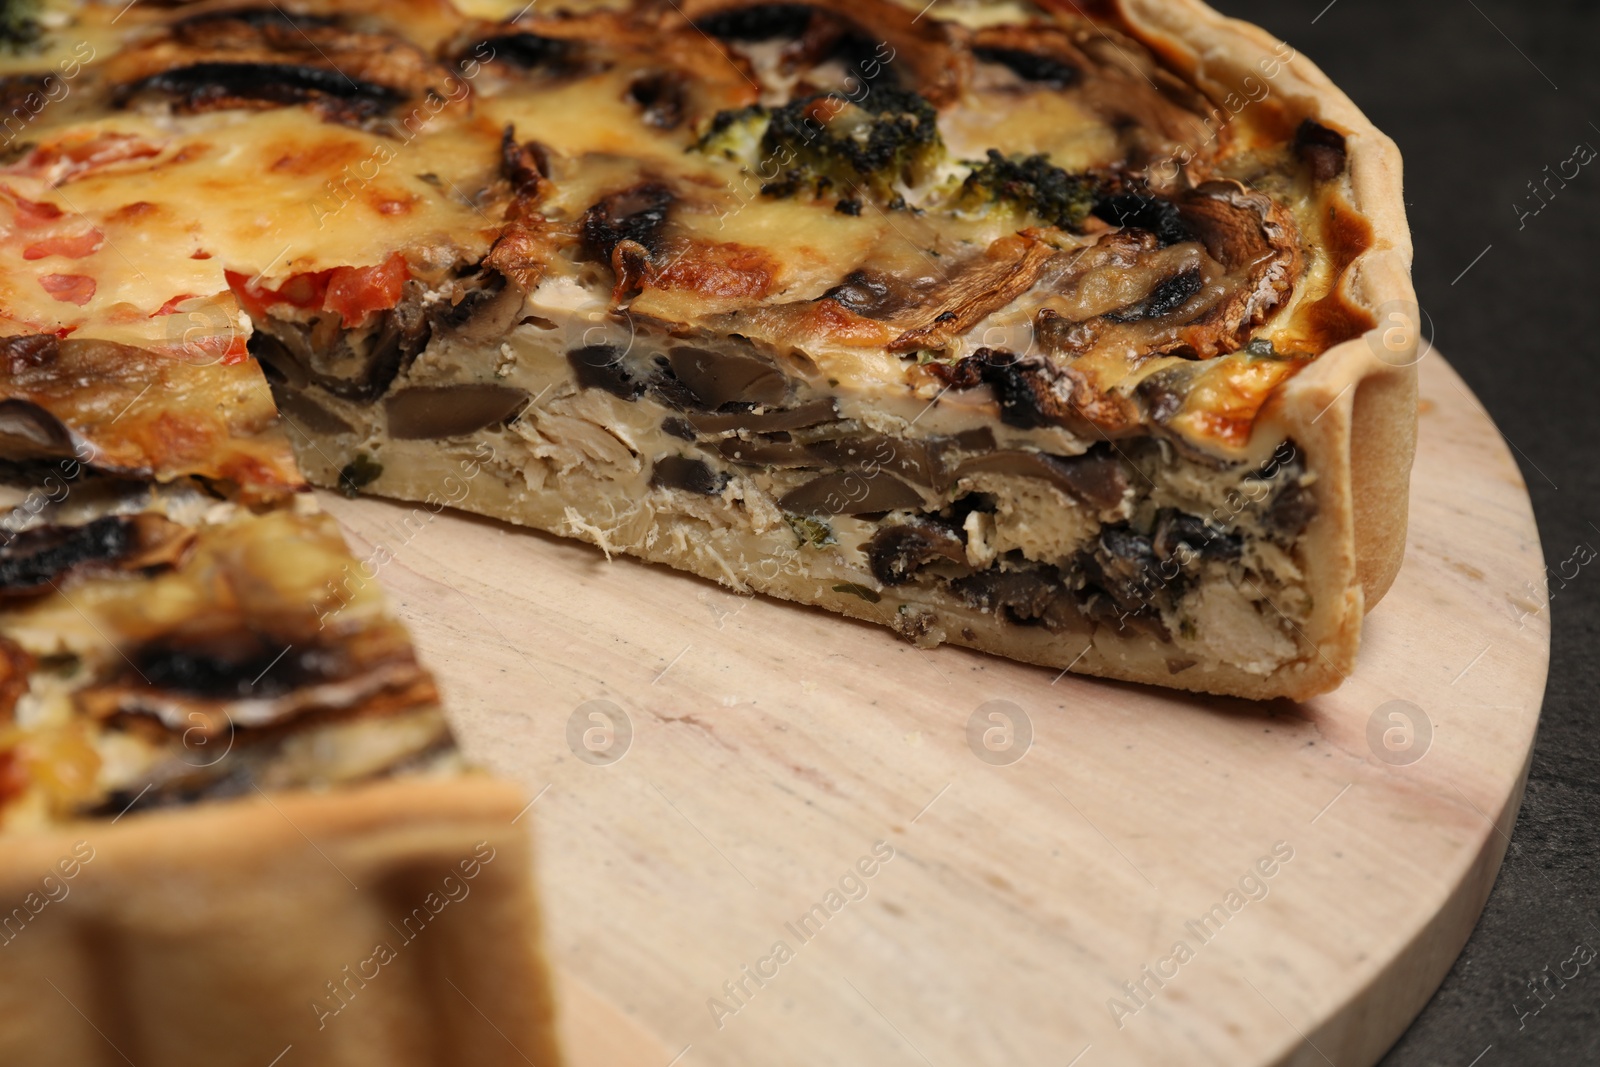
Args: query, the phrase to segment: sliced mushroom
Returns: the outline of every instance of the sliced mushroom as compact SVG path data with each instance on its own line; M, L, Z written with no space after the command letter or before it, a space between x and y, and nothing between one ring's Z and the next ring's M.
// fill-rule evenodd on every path
M1125 229L1141 229L1155 234L1163 246L1193 239L1177 204L1168 199L1137 192L1109 196L1096 203L1092 213L1104 221Z
M735 437L718 442L718 452L731 461L748 466L784 468L823 468L847 470L890 470L921 485L942 490L949 482L942 460L942 454L949 446L947 441L899 438L870 434L816 440L808 443L793 442L784 434L784 441L762 436L750 441Z
M1006 67L1022 82L1059 90L1082 83L1084 70L1092 66L1094 62L1074 44L1068 31L1044 25L999 24L976 29L972 36L972 53L977 60Z
M687 346L675 346L667 350L667 360L676 379L686 387L703 410L713 411L729 403L776 405L788 398L788 378L773 365L752 354Z
M581 237L584 249L596 259L610 263L617 246L624 241L633 242L652 255L660 251L662 232L674 196L666 186L658 182L645 182L624 190L607 195L586 210L581 221Z
M0 339L0 372L14 377L33 369L48 366L56 361L60 354L60 341L54 334L23 334Z
M23 116L31 116L41 110L50 98L47 94L54 91L58 81L55 75L46 73L17 73L0 75L0 112L7 116L7 120L14 123L27 121ZM5 147L10 148L15 140L8 140ZM18 145L25 149L27 145Z
M1313 178L1318 181L1330 181L1344 172L1348 160L1345 136L1307 117L1297 129L1293 144L1296 155L1309 166Z
M292 648L274 663L282 647L273 648L264 636L225 630L214 635L185 635L182 639L156 640L134 650L131 659L141 675L155 688L204 697L276 696L301 686L335 678L341 658L313 648Z
M682 124L688 107L687 79L683 73L675 71L652 71L640 75L631 82L625 94L627 100L639 108L641 117L645 124L661 130L672 130Z
M1116 618L1119 622L1128 617L1160 620L1159 602L1171 603L1181 595L1186 580L1181 567L1158 558L1150 537L1138 532L1126 523L1102 527L1098 541L1074 557L1074 568L1082 577L1084 599L1091 603L1091 613L1101 618ZM1092 604L1098 592L1109 602L1097 609Z
M482 262L483 268L495 270L506 276L523 293L531 292L538 286L548 265L557 252L557 242L548 225L540 218L519 219L513 218L502 230Z
M294 429L300 432L328 436L354 432L354 427L341 417L326 408L297 388L287 383L268 379L280 416Z
M431 336L431 322L423 310L418 284L408 281L401 303L375 317L370 325L346 329L336 316L322 316L308 324L264 316L247 342L250 353L297 389L311 383L340 398L366 404L387 391L398 375L427 344Z
M973 54L978 60L1004 66L1024 81L1058 89L1066 88L1081 80L1082 72L1077 66L1050 56L1020 48L976 45L973 49Z
M572 73L581 66L582 46L580 42L520 31L490 36L474 41L461 52L462 57L481 55L484 45L492 50L490 54L497 60L503 60L524 70L539 70L558 75Z
M993 569L955 579L951 584L952 589L963 597L969 605L982 612L998 614L1002 613L1013 622L1027 623L1042 620L1054 601L1063 594L1064 588L1053 568L1039 567L1026 570L1006 571Z
M719 494L730 480L730 476L725 472L715 470L700 459L678 455L667 455L656 460L653 467L650 483L653 487L681 490L698 494L712 496Z
M912 292L911 287L895 276L865 269L852 270L838 285L827 290L818 300L832 300L850 312L869 318L886 318L920 302L920 295Z
M632 401L641 396L649 384L647 377L635 373L627 364L623 350L611 345L590 345L568 351L567 360L579 385L584 388L598 388L622 399Z
M157 514L107 516L76 526L49 525L22 530L0 549L0 597L33 595L57 588L67 575L87 570L130 569L173 565L181 558L194 536L192 531Z
M1298 232L1289 210L1262 192L1249 189L1236 181L1216 181L1203 183L1184 198L1180 205L1185 222L1213 259L1229 271L1225 295L1211 310L1185 327L1184 340L1202 359L1239 349L1251 331L1288 297L1304 270Z
M864 434L839 438L814 441L806 447L811 455L824 466L872 470L889 469L921 485L942 490L949 482L942 460L942 453L947 446L944 442L924 439L891 437L877 434Z
M753 3L748 0L688 0L673 7L706 33L730 40L759 40L787 36L798 43L790 52L790 64L802 71L830 59L842 59L855 77L868 82L881 78L905 82L937 106L957 98L970 75L970 60L965 50L955 45L955 31L939 20L925 18L889 0L816 0L808 5ZM800 17L802 7L811 9L803 24ZM902 70L910 77L897 77Z
M692 424L680 417L670 416L662 421L661 427L662 431L672 436L689 441L696 440L697 435Z
M1311 489L1301 484L1298 475L1289 478L1271 499L1264 514L1264 524L1281 540L1288 544L1296 540L1315 517L1318 509L1315 496Z
M849 471L824 474L785 494L778 503L784 511L800 515L856 515L880 513L923 506L924 502L921 494L901 480L885 472L863 472Z
M918 304L888 321L903 332L888 346L892 351L943 347L1032 287L1057 251L1048 244L1018 234L997 240L978 261L958 270L925 294Z
M0 460L21 461L67 457L74 455L75 436L63 423L48 411L31 402L17 399L0 400Z
M874 535L864 548L872 574L885 586L900 585L910 581L921 567L942 560L966 567L966 547L961 538L953 531L938 523L917 521L910 523L885 526Z
M1135 395L1142 403L1149 418L1158 424L1166 422L1181 409L1195 381L1204 370L1206 363L1184 362L1161 369L1142 379L1135 388Z
M529 393L520 388L488 383L466 383L450 386L416 386L397 391L384 399L389 435L396 439L436 439L467 435L504 422L527 403Z
M1156 285L1144 299L1106 314L1106 318L1115 323L1123 324L1165 318L1181 310L1200 292L1204 285L1203 275L1198 267L1190 267L1164 279Z
M732 6L698 17L695 26L712 37L734 41L761 41L779 38L793 39L802 36L808 29L814 10L810 5L799 3L757 3L746 6Z
M1035 428L1066 421L1069 411L1052 386L1056 375L1049 364L1023 361L1009 351L982 348L952 366L935 365L935 373L957 388L970 388L979 384L990 385L998 403L1001 421L1007 425L1023 428Z
M1004 450L965 459L956 466L953 475L957 480L978 473L995 473L1046 480L1073 497L1099 509L1110 509L1120 504L1128 484L1123 465L1107 448L1097 446L1080 456L1066 457L1026 450Z
M502 132L501 149L501 174L510 187L512 199L505 212L507 220L523 220L535 215L538 203L554 188L548 180L548 150L538 142L519 143L515 137L514 125L508 123Z
M292 14L275 6L205 12L175 21L164 34L151 35L107 60L105 78L116 87L114 99L121 105L151 94L169 97L179 110L198 111L240 107L266 107L313 103L335 121L360 122L386 112L405 99L419 97L447 83L451 74L410 41L392 34L354 31L333 18Z
M118 98L125 101L151 92L171 96L181 111L195 112L254 106L282 106L313 102L323 103L332 118L357 121L384 114L405 98L401 92L379 84L350 78L334 70L302 64L276 63L204 62L164 71L128 85Z
M519 321L525 294L517 287L510 284L505 276L492 268L487 268L467 285L456 301L449 305L433 305L428 314L436 327L463 341L474 344L492 343L501 340Z
M22 531L0 550L0 592L12 595L39 591L73 568L116 560L132 549L133 531L130 521L120 516L110 516L76 527L49 526Z
M716 446L720 455L731 462L745 466L787 469L802 468L816 468L822 465L805 444L788 440L786 434L779 434L785 440L777 440L769 436L758 437L750 441L739 437L730 437L717 442Z
M836 420L839 416L835 401L830 398L804 404L788 409L753 412L690 414L687 420L701 433L719 433L731 431L746 431L752 433L767 433L800 429Z
M1242 549L1241 536L1231 533L1202 518L1167 508L1159 514L1152 540L1152 547L1156 555L1164 560L1175 558L1181 563L1191 559L1225 561L1239 559Z

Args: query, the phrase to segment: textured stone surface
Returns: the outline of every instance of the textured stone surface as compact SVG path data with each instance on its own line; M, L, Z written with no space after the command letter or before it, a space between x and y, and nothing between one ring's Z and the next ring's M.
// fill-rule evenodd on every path
M1530 781L1509 854L1482 919L1450 975L1427 1009L1384 1060L1384 1067L1455 1067L1508 1065L1600 1062L1600 958L1537 1000L1526 984L1547 967L1556 973L1580 943L1600 952L1600 857L1595 846L1600 814L1600 735L1595 718L1600 681L1595 652L1600 633L1600 561L1562 566L1581 544L1600 550L1600 447L1595 444L1600 303L1593 298L1600 241L1600 158L1564 184L1552 180L1539 213L1527 183L1546 181L1581 142L1600 150L1600 71L1592 52L1600 36L1600 5L1572 0L1534 4L1479 0L1424 5L1386 0L1213 0L1223 11L1261 24L1315 60L1400 146L1405 156L1419 298L1435 324L1439 346L1485 403L1519 458L1534 504L1551 579L1552 667Z

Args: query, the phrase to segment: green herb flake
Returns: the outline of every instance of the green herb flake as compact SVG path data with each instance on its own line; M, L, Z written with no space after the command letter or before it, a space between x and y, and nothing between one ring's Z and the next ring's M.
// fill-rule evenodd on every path
M383 472L383 467L364 452L356 454L353 460L342 468L339 473L339 488L347 497L355 498L359 490L375 481Z
M7 0L0 4L0 54L19 55L36 51L45 37L43 29L38 19L39 7L37 0Z
M875 604L881 602L881 596L876 591L856 583L843 583L832 586L834 592L844 593L856 596L869 603Z
M836 543L836 539L830 526L822 520L811 517L805 517L790 513L785 513L784 517L797 539L798 544L803 547L819 548Z

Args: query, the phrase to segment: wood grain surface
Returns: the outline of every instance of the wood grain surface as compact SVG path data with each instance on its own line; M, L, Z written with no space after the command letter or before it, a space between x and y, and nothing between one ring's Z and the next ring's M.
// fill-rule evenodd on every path
M1299 705L1192 696L1064 675L954 648L919 651L883 630L620 558L609 561L592 547L456 513L322 494L361 555L381 541L395 556L379 575L444 687L469 755L528 787L569 1061L576 1067L736 1065L945 1065L1294 1064L1367 1067L1420 1010L1461 948L1493 883L1520 800L1546 676L1549 642L1543 563L1525 488L1498 432L1441 356L1423 358L1420 436L1406 564L1390 594L1368 617L1359 667L1337 692Z

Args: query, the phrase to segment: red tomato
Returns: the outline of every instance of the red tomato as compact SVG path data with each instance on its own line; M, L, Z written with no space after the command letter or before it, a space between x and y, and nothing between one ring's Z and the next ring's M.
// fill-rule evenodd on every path
M90 228L87 232L75 235L55 235L29 245L24 249L23 256L25 260L34 260L57 254L69 258L82 258L98 250L104 241L104 234L96 228Z
M404 256L395 252L383 265L361 268L341 267L330 271L322 307L326 310L338 312L347 328L360 322L370 313L392 308L399 302L409 271Z
M11 172L44 179L52 186L59 186L84 175L118 163L151 157L159 154L163 146L145 141L135 135L112 132L103 132L88 138L40 146L20 161L5 169Z
M149 317L159 317L173 314L177 312L178 305L185 301L193 298L193 294L185 294L176 295L165 303L155 312Z
M0 193L4 193L15 205L15 216L18 226L22 228L35 228L52 223L63 216L63 212L58 206L45 202L32 201L22 196L8 186L0 183Z
M285 303L302 308L320 308L326 287L326 272L295 275L289 279L278 289L251 283L251 276L232 271L224 271L227 283L244 309L253 316L263 317L272 306Z
M57 300L83 306L94 296L97 286L95 279L86 275L72 274L47 274L39 278L40 285Z
M338 313L346 327L357 325L371 313L395 307L399 300L410 271L402 254L394 253L384 264L365 268L343 267L291 276L279 289L250 284L248 276L232 271L224 272L229 285L246 311L253 316L265 315L272 305L285 303L301 308L314 308Z

